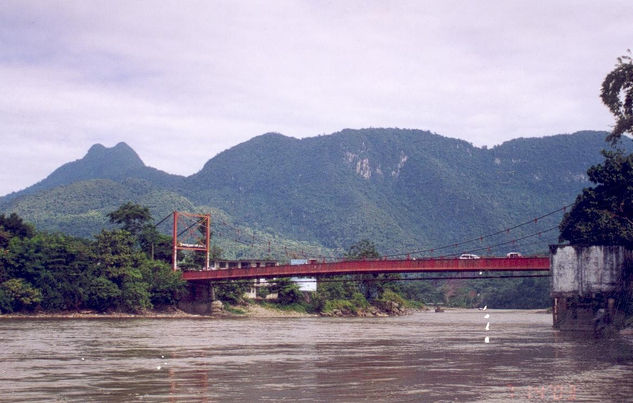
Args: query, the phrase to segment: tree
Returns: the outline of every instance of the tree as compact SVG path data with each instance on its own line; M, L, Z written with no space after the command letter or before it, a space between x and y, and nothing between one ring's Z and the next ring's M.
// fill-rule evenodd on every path
M127 311L137 312L151 307L149 288L150 274L144 264L147 259L135 246L133 237L127 230L116 230L114 231L102 231L96 238L94 246L96 256L93 275L98 280L91 283L88 290L96 309L103 310L111 308L120 309Z
M127 202L114 211L108 214L111 223L118 224L133 236L143 252L151 259L161 260L168 263L171 262L173 250L172 245L172 237L161 234L153 223L153 219L147 207L129 202Z
M152 225L146 225L138 236L138 241L141 248L150 259L155 260L159 260L168 263L172 263L173 249L172 237L167 235L162 234Z
M585 189L577 198L570 212L564 215L560 225L560 241L566 240L576 244L612 244L633 247L633 155L626 156L619 152L604 152L605 158L605 163L589 168L588 174L591 181L597 184L597 186Z
M619 149L614 151L603 151L605 162L591 167L587 172L590 180L598 186L584 189L576 199L571 211L565 214L559 226L560 232L559 240L579 244L612 244L633 247L633 155L626 155ZM616 125L606 140L615 145L625 133L633 134L633 64L630 56L624 56L619 58L615 69L607 75L602 86L601 98L616 118Z
M6 281L0 284L0 305L3 309L11 312L26 309L30 309L37 305L42 299L41 291L34 287L28 282L22 279L15 278Z
M367 239L364 239L360 241L350 246L350 247L344 257L349 260L370 259L375 259L380 258L380 254L378 252L374 243Z
M616 123L612 132L606 139L613 144L617 143L624 133L633 134L633 60L629 49L627 55L619 57L615 69L608 74L602 84L601 94L601 98L603 102L610 110L616 119Z
M87 306L102 312L115 307L121 296L121 291L117 285L104 276L91 278L87 294Z
M173 271L170 265L159 261L150 261L146 263L147 269L143 271L148 273L150 278L150 292L152 304L156 306L173 305L182 297L186 291L186 282L182 278L182 273L179 271Z
M93 247L95 252L95 269L98 271L97 276L104 275L118 285L121 286L125 277L129 274L129 270L139 266L144 258L141 253L134 246L134 240L132 236L128 231L123 230L105 231L105 230L96 236L96 240Z
M289 305L295 303L301 302L303 300L303 296L298 285L294 282L288 278L277 278L272 288L273 292L277 292L278 296L278 302L285 305Z
M25 238L29 238L35 235L35 231L32 225L26 223L15 213L11 213L8 217L3 214L0 215L0 248L5 248L8 246L10 239L14 237Z
M37 242L41 250L41 267L33 284L41 290L43 296L41 306L46 310L56 310L79 309L84 301L88 282L87 275L92 255L87 241L60 234L39 234L30 241Z
M382 279L390 278L389 275L379 274L368 274L361 275L357 288L367 301L375 300L380 298L385 290L385 284ZM374 243L366 239L364 239L352 245L351 245L344 257L349 260L372 259L377 259L381 257L380 253L378 252Z
M108 214L110 222L122 225L122 228L130 233L134 236L138 236L147 225L151 222L152 218L148 208L140 205L128 202L119 207L118 209Z
M121 288L121 306L125 311L138 313L153 307L150 299L149 284L143 281L142 277L139 275L134 278L128 277L124 282Z
M217 299L228 302L232 304L238 304L243 302L243 297L244 293L248 291L251 286L251 282L248 280L234 280L215 286L215 291Z
M211 245L209 253L211 261L212 260L219 260L223 259L223 255L224 251L217 245Z

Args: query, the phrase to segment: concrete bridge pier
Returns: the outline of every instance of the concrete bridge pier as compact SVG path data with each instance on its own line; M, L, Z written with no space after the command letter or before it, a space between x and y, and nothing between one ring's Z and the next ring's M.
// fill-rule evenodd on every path
M592 332L599 334L617 331L624 327L627 313L630 308L633 285L633 251L620 246L565 246L555 245L551 247L550 264L552 277L553 317L553 327L562 331L577 332Z
M223 307L221 301L217 300L216 301L214 284L210 281L197 281L193 282L188 282L188 295L178 302L178 308L188 313L204 315L210 315L222 313Z

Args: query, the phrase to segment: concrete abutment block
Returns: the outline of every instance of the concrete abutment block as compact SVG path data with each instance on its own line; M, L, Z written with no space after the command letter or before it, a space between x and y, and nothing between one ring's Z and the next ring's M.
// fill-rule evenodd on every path
M633 251L621 246L564 246L556 245L551 247L550 264L552 277L553 319L553 326L561 331L602 333L620 330L625 324L625 315L631 302L633 257Z

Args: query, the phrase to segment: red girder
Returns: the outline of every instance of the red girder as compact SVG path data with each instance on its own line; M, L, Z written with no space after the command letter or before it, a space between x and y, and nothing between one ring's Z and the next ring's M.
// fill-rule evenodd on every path
M549 271L550 267L549 257L521 257L517 258L495 257L477 259L460 259L456 258L444 259L384 260L345 261L330 263L312 263L300 265L284 265L268 267L255 267L218 270L188 271L183 273L183 278L189 281L243 279L300 276L330 275L376 273L403 273L426 272L466 272L489 271Z

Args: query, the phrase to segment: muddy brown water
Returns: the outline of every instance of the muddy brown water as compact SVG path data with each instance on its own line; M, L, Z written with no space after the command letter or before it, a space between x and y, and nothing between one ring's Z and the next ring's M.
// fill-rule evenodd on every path
M465 310L439 313L422 312L402 317L374 318L154 319L61 320L57 319L20 320L0 319L0 401L372 401L633 401L633 334L623 334L607 339L565 336L551 328L551 314L529 311Z

